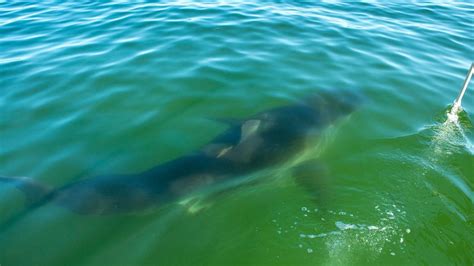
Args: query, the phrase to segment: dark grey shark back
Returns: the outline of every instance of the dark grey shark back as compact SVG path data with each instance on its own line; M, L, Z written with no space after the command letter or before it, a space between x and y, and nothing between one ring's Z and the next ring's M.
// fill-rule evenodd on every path
M312 133L318 133L323 129L340 118L352 113L362 102L363 97L355 92L342 90L344 91L323 91L310 97L304 101L291 105L271 109L257 114L231 127L204 147L203 151L210 156L231 161L236 164L235 168L243 172L255 170L286 159L302 147L307 136Z
M15 183L17 187L32 195L41 195L46 198L49 202L53 201L78 213L99 214L129 212L148 208L168 202L203 186L212 184L275 164L284 161L301 149L308 135L321 130L338 119L354 111L360 102L359 97L354 93L345 91L341 92L322 91L297 104L280 107L261 112L251 117L234 123L226 130L196 152L167 162L140 173L131 175L114 175L93 177L70 184L55 190L44 189L35 182L21 180ZM0 182L8 180L11 184L12 178L2 178ZM18 184L24 181L24 185Z

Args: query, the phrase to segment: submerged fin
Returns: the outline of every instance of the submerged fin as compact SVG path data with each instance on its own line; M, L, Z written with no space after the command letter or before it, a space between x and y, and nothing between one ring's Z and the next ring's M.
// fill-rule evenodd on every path
M292 174L294 178L296 183L304 189L308 194L311 200L315 202L316 204L324 206L327 196L328 182L328 169L323 165L319 162L315 160L310 160L304 162L299 165L295 166L292 170Z
M248 180L242 183L234 184L229 184L225 186L212 191L207 191L206 193L196 196L187 198L180 201L179 204L186 208L187 212L192 215L196 214L213 206L216 202L220 201L222 197L225 197L232 193L239 191L241 189L253 187L257 186L261 184L261 180Z
M39 201L48 194L52 191L52 188L33 179L25 177L4 177L0 176L0 183L5 183L13 185L19 190L24 193L28 205L34 204Z

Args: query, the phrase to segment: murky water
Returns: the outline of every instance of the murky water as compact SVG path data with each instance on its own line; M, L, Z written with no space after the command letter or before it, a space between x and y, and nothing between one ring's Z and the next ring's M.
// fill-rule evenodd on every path
M241 179L259 180L255 185L238 187L225 193L188 195L152 211L110 216L78 215L51 203L25 209L23 195L10 186L0 186L0 265L348 265L386 264L471 265L474 260L474 153L473 142L474 90L468 90L463 101L464 112L460 116L460 126L444 122L450 105L457 95L467 70L474 58L474 7L471 3L429 4L340 3L336 1L316 4L272 1L266 3L225 1L213 3L124 1L52 1L30 2L0 1L0 176L27 176L56 187L87 177L112 173L135 173L196 150L227 128L212 117L247 117L260 111L290 103L322 89L346 88L365 94L369 101L350 117L327 129L322 139L311 139L309 147L286 163L256 172ZM306 190L293 180L303 162L310 162L306 169L325 168L318 177L323 197L317 202L313 201Z

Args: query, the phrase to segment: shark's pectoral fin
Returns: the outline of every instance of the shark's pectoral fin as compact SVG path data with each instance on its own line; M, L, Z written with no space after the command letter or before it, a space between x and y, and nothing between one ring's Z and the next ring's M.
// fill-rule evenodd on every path
M302 163L296 166L292 170L292 175L294 178L296 183L302 187L308 194L311 200L319 205L323 205L327 197L328 183L328 171L326 167L319 162L315 160L310 160Z
M215 190L209 191L205 194L187 198L179 202L179 204L186 208L187 212L192 215L196 214L213 206L215 203L220 201L224 197L233 193L237 192L242 189L253 187L261 184L261 180L248 180L238 184L231 184L227 186L221 187Z
M187 198L182 200L177 203L182 206L186 209L186 210L188 214L194 215L198 213L211 207L212 207L213 203L213 202L204 201L202 197L190 197L192 198Z

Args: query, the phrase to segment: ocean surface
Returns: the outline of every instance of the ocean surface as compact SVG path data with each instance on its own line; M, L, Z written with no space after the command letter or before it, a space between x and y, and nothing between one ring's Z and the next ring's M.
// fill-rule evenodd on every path
M113 173L136 173L198 149L227 128L214 118L244 118L261 111L291 103L321 90L349 89L365 95L368 101L349 117L328 128L324 138L309 140L313 143L289 161L251 174L257 185L239 186L225 193L188 195L150 211L119 215L81 215L52 204L41 204L26 208L24 196L11 186L0 184L0 265L369 265L473 265L474 259L474 85L467 90L458 124L446 122L446 115L458 93L474 56L474 5L470 2L438 1L431 3L368 1L357 3L334 1L307 3L295 1L220 1L202 2L180 1L0 1L0 176L25 176L55 187L88 177ZM324 181L324 201L315 202L302 187L295 183L292 170L301 161L314 161L328 169Z

